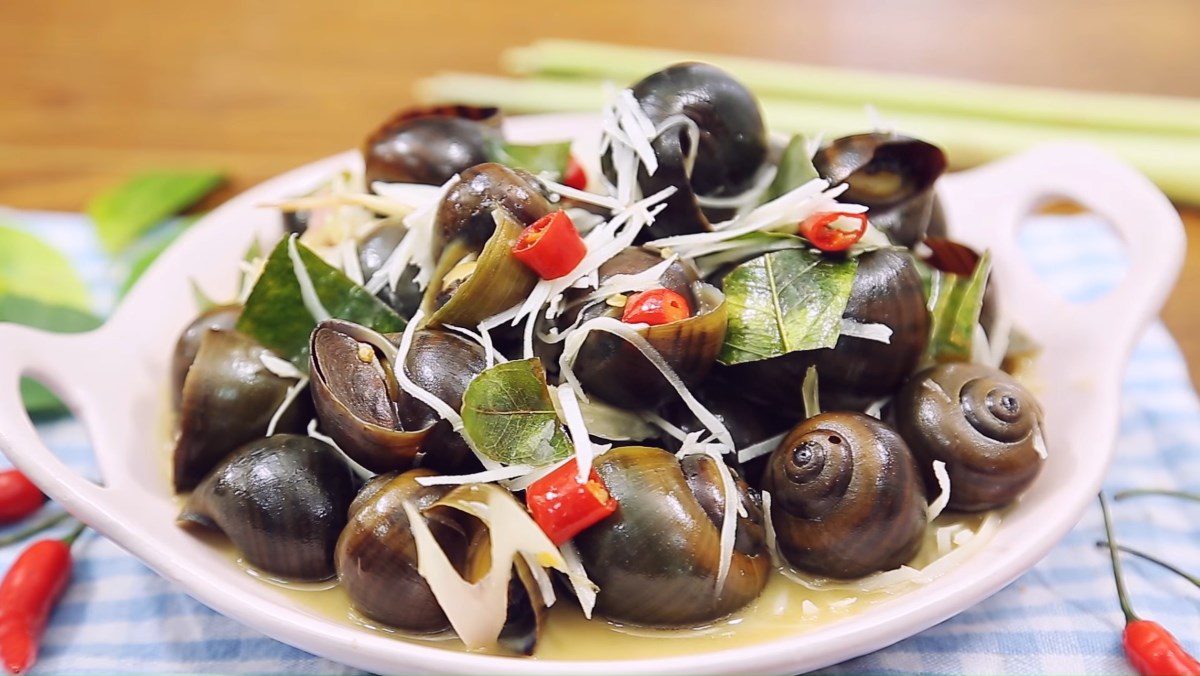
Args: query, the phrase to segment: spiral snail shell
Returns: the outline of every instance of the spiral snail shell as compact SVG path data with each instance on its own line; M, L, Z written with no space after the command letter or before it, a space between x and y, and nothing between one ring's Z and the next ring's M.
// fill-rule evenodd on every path
M913 376L896 397L893 413L897 428L923 466L939 460L945 462L951 485L949 508L966 511L981 511L1006 505L1020 495L1035 478L1043 465L1042 410L1033 396L1007 373L981 364L953 363L934 367Z
M771 516L781 554L798 569L835 578L850 579L900 566L913 558L920 546L926 525L927 504L916 463L903 439L890 427L864 414L848 413L824 413L798 424L771 455L764 479L764 491L771 492Z

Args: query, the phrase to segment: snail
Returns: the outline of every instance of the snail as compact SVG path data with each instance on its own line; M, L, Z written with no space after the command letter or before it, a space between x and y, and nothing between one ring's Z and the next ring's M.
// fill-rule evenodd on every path
M418 567L418 548L405 505L415 508L460 576L469 581L478 580L491 569L489 529L479 519L447 505L464 490L449 486L421 486L416 479L436 475L429 470L421 469L379 475L369 482L350 506L350 519L337 542L336 561L339 578L356 610L370 619L412 634L429 634L447 631L452 626ZM518 654L532 654L544 620L545 610L542 594L524 558L514 558L513 575L509 578L508 605L505 621L497 642Z
M683 296L693 311L690 317L667 323L643 328L638 331L688 385L700 382L712 368L725 336L727 315L723 295L715 287L699 281L698 274L690 262L676 260L667 267L658 280L662 286ZM612 405L634 409L653 408L672 396L674 391L668 382L637 348L621 337L594 331L588 335L580 347L573 369L585 390ZM662 263L663 259L657 252L639 247L630 247L618 253L600 266L597 276L601 285L615 276L640 273ZM598 317L622 317L623 309L602 298L583 303L588 290L568 293L566 302L569 309L560 316L558 323L560 329Z
M268 573L295 580L323 580L334 575L333 555L336 542L347 520L347 512L358 487L357 477L338 452L326 443L306 436L281 434L254 440L242 446L212 470L191 494L177 520L181 526L218 530L226 534L249 563Z
M206 330L201 338L194 362L187 371L181 398L178 438L173 453L173 479L176 492L190 490L221 460L240 445L264 435L272 418L283 403L289 389L296 381L278 376L265 366L263 358L273 353L240 332ZM312 416L307 396L299 396L280 416L274 430L278 432L301 432Z
M887 132L872 132L839 138L819 150L812 160L818 173L833 184L846 183L849 187L840 199L870 207L871 223L884 231L895 244L911 247L923 240L931 222L936 196L932 186L948 166L942 149L923 141Z
M489 160L493 145L502 140L499 128L500 114L497 108L477 108L465 106L442 106L401 111L387 120L366 138L363 150L366 184L369 188L374 181L441 185L458 173Z
M917 366L928 342L931 319L926 305L924 287L913 257L909 252L898 249L879 249L858 256L858 267L843 318L861 324L880 324L892 330L887 343L842 333L833 348L794 352L769 359L722 367L717 370L717 377L737 388L745 396L770 406L776 413L797 423L804 415L799 393L807 368L815 365L819 377L822 408L834 410L863 410L874 402L893 395Z
M619 506L617 512L576 536L574 540L589 577L599 588L594 612L614 621L656 626L694 626L734 612L757 597L765 585L770 569L761 509L755 494L739 479L735 479L737 497L747 516L738 517L734 549L724 586L717 588L720 560L720 534L726 496L715 459L705 455L688 455L681 460L663 449L638 446L616 448L595 460L595 468Z
M411 469L420 457L423 465L450 472L472 471L478 464L462 437L431 409L398 386L392 361L398 336L384 336L359 325L341 320L327 320L316 327L310 338L310 364L313 398L320 426L350 458L370 470L380 472ZM483 347L461 336L445 331L423 330L416 331L405 362L405 373L417 385L458 410L468 382L487 367Z
M365 280L369 280L382 269L407 232L402 218L392 217L381 220L359 240L357 247L360 267ZM387 284L375 295L403 317L410 318L420 306L423 294L415 280L418 270L416 266L410 265L400 276L394 285Z
M712 229L708 221L729 215L729 210L704 210L696 198L718 198L736 196L752 187L768 156L767 135L757 103L752 93L723 70L707 64L690 62L676 64L651 74L632 87L633 97L660 133L650 142L659 164L657 171L650 176L643 166L639 168L638 181L642 194L649 195L672 186L678 191L666 199L667 206L644 231L649 239ZM604 171L612 183L617 179L610 153L603 157ZM689 130L692 124L698 132L694 149Z
M471 167L460 174L460 180L450 187L439 204L435 219L435 231L438 239L435 245L435 255L440 254L443 247L454 242L461 242L467 252L479 253L497 228L492 213L498 208L502 208L524 227L531 224L552 211L540 182L525 170L511 168L501 164L489 162Z
M843 579L859 578L874 572L895 568L910 561L919 550L926 527L927 504L916 461L902 438L886 424L860 413L826 413L807 419L792 430L771 455L764 478L764 490L771 494L771 516L780 552L795 568L819 575Z
M897 396L892 413L899 431L923 465L931 465L932 461L945 461L951 486L948 508L965 511L981 511L1006 505L1018 497L1035 479L1044 463L1042 409L1034 397L1012 377L1000 370L978 364L953 363L937 366L914 375ZM927 484L933 480L927 473Z
M177 411L182 403L184 383L188 372L195 360L204 334L209 330L223 331L232 330L236 324L241 312L241 305L219 305L206 310L196 317L184 330L178 338L172 358L172 390L174 394L174 406Z

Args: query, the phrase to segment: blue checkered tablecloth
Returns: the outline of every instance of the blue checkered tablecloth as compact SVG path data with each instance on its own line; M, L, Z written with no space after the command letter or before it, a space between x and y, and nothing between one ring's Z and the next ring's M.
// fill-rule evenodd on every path
M1120 651L1121 620L1105 554L1092 545L1103 534L1098 506L1091 508L1071 534L1038 565L1002 592L936 627L886 649L831 668L828 673L1130 673ZM118 672L346 672L344 667L277 642L207 609L103 537L88 533L77 546L78 561L73 582L48 626L37 671L43 673ZM1160 324L1149 329L1134 353L1125 381L1118 456L1106 488L1155 487L1200 490L1200 407L1178 348ZM1075 300L1100 295L1120 277L1124 263L1118 242L1090 217L1043 216L1022 231L1022 243L1050 287ZM1117 503L1115 513L1123 542L1161 555L1188 570L1200 573L1200 505L1154 497ZM76 214L0 211L0 221L28 228L63 250L77 265L96 292L98 310L112 306L118 274L102 256L86 219ZM1154 567L1129 559L1125 568L1137 609L1146 617L1159 620L1200 654L1200 591ZM49 445L74 464L85 468L91 460L86 435L77 424L68 421L43 424L40 429ZM21 548L0 549L0 565L6 566Z

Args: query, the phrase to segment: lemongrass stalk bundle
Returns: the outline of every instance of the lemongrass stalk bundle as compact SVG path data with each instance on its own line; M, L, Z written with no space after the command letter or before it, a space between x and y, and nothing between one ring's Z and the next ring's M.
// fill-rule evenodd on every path
M1200 135L1166 135L1114 129L1083 129L1079 127L957 115L947 113L879 108L884 121L898 131L919 137L944 147L956 168L972 166L1025 150L1040 143L1059 140L1093 142L1134 165L1175 200L1200 204ZM453 73L448 73L423 80L417 87L418 97L427 102L454 102L479 105L495 105L514 112L598 111L605 102L603 82L596 80L538 78L521 79ZM775 131L832 137L869 130L873 125L862 105L782 98L771 95L760 95L760 103L769 128Z
M1024 86L1005 85L902 74L889 74L777 62L724 55L685 52L566 40L540 40L531 45L509 49L502 57L506 69L515 74L633 82L671 63L682 61L705 61L725 69L760 96L834 102L860 107L869 104L894 112L919 111L949 115L964 115L1090 129L1113 129L1172 135L1200 135L1200 100L1158 96L1093 93Z

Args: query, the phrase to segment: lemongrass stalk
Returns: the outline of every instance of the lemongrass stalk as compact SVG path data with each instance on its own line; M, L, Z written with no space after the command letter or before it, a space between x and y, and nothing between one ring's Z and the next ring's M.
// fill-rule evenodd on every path
M726 69L759 95L836 102L858 106L870 104L891 110L965 115L1076 127L1133 130L1151 133L1200 134L1200 100L1159 96L1080 92L1038 87L993 84L904 74L891 74L776 62L724 55L674 51L589 42L551 39L507 50L502 57L505 68L514 74L607 79L629 84L669 64L689 60L705 61Z
M1045 142L1067 140L1089 142L1108 150L1138 168L1176 201L1200 204L1200 182L1195 177L1200 164L1200 138L1149 134L1114 130L1085 130L1069 127L886 109L881 111L885 121L899 131L931 141L945 148L955 168L969 167L1013 154ZM537 78L522 79L449 73L422 80L417 86L417 97L427 102L454 102L479 105L495 105L514 112L598 111L605 101L602 82ZM863 108L848 104L786 100L766 96L759 98L768 127L775 131L832 137L869 130L873 125Z

